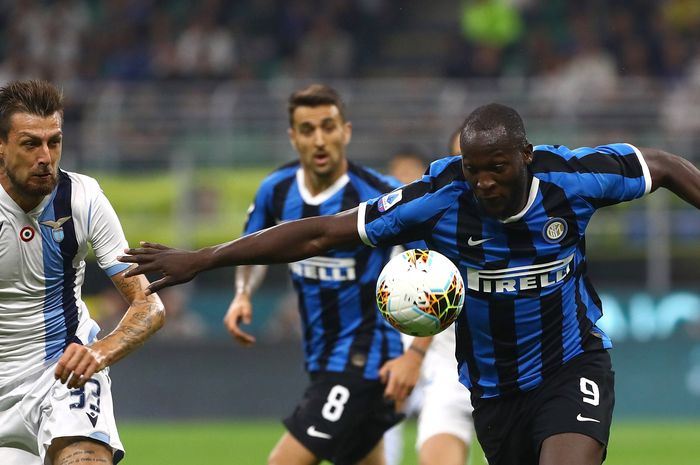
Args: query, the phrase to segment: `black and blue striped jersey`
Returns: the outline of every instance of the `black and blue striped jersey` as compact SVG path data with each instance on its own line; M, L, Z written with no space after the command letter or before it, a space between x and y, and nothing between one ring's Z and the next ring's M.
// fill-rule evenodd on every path
M353 249L333 250L326 254L289 264L289 270L297 294L303 327L304 346L306 369L310 372L355 372L367 379L377 379L379 368L388 360L402 354L402 346L399 333L381 317L376 307L375 290L377 277L390 256L390 248L372 248L362 245ZM277 169L262 182L250 211L244 233L249 234L282 222L320 215L331 215L356 206L361 202L390 191L399 185L397 180L350 162L347 173L322 193L314 196L305 188L303 179L304 173L297 161Z
M584 351L612 348L611 340L595 324L602 314L601 303L586 274L585 230L592 215L598 208L640 197L651 190L651 178L641 152L630 144L614 144L591 148L569 149L563 146L537 145L529 170L533 176L526 206L521 212L503 221L483 214L463 173L461 156L436 160L422 179L395 191L360 204L358 231L365 244L382 246L423 238L429 247L447 256L459 267L467 288L465 306L456 324L457 341L456 354L460 379L476 396L485 398L535 388L550 372Z

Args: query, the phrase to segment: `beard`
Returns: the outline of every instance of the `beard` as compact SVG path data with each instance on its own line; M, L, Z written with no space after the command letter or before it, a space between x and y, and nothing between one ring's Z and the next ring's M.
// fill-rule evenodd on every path
M33 184L28 181L23 183L18 180L12 171L5 169L5 173L17 192L22 195L33 196L43 196L48 195L53 191L57 184L58 180L58 174L56 173L51 175L51 176L47 181Z

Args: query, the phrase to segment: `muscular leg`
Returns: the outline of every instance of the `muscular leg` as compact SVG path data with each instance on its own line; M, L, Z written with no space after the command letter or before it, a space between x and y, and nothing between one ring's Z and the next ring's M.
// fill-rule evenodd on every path
M54 439L48 451L49 465L112 465L113 461L113 455L111 449L103 443L82 437L63 437Z
M320 461L316 456L290 434L286 431L271 452L268 458L268 465L317 465Z
M420 465L465 465L468 457L468 446L459 438L453 434L445 433L441 433L430 437L423 443L419 451L419 461Z
M603 444L588 436L577 433L564 433L551 436L544 440L541 448L539 460L539 465L600 465L603 459L603 455L605 448Z

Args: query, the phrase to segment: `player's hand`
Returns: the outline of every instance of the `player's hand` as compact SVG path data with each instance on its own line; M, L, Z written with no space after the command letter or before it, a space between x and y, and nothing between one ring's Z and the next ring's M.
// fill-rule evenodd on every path
M98 371L106 367L106 357L98 351L89 346L85 346L75 343L70 343L58 361L55 372L55 378L60 380L62 384L67 384L67 387L72 389L81 387Z
M194 252L171 248L157 243L141 242L141 247L125 249L126 255L117 257L119 261L126 263L134 263L138 266L130 268L125 274L126 278L150 272L158 272L163 276L149 285L145 291L146 295L152 294L163 288L190 281L196 274L193 257Z
M242 345L248 347L253 345L256 341L255 337L250 334L245 332L240 328L240 324L251 324L252 320L252 306L250 298L247 294L237 294L231 303L223 320L225 327L234 338L238 342Z
M385 363L381 368L379 374L381 381L386 384L384 395L386 398L391 399L398 403L402 403L410 394L418 381L420 374L420 369L423 358L418 354L413 351L407 351L400 356Z

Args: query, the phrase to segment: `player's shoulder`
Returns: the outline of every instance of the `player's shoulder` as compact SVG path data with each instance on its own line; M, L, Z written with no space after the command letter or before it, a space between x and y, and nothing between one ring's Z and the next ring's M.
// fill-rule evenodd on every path
M409 185L407 189L416 196L427 193L446 192L451 192L450 197L454 194L470 188L464 176L462 161L462 156L449 156L435 160L430 165L425 175L415 182Z
M280 183L293 179L300 168L300 162L296 160L282 164L284 165L279 166L269 173L262 181L260 186L261 188L268 187L273 187Z
M402 188L377 199L378 211L383 212L395 205L407 205L417 201L430 203L425 207L434 211L443 210L453 204L464 192L469 190L470 186L466 181L462 168L461 156L450 156L433 161L426 173L419 179L402 187Z
M383 174L372 168L349 161L348 162L348 175L350 178L351 182L364 184L373 189L379 192L388 192L400 186L401 184L396 178Z
M532 172L563 172L590 171L592 166L608 164L614 157L637 155L639 151L636 147L628 143L612 143L593 147L580 147L572 149L563 145L538 145L533 147L533 161L531 166Z
M431 177L438 178L443 178L451 180L463 181L465 179L462 166L462 157L459 155L451 155L436 160L431 163L428 169L428 173Z
M101 188L97 179L91 176L80 173L62 170L60 172L60 176L64 178L70 182L72 190L77 191L81 191L87 195L89 195L101 192Z

